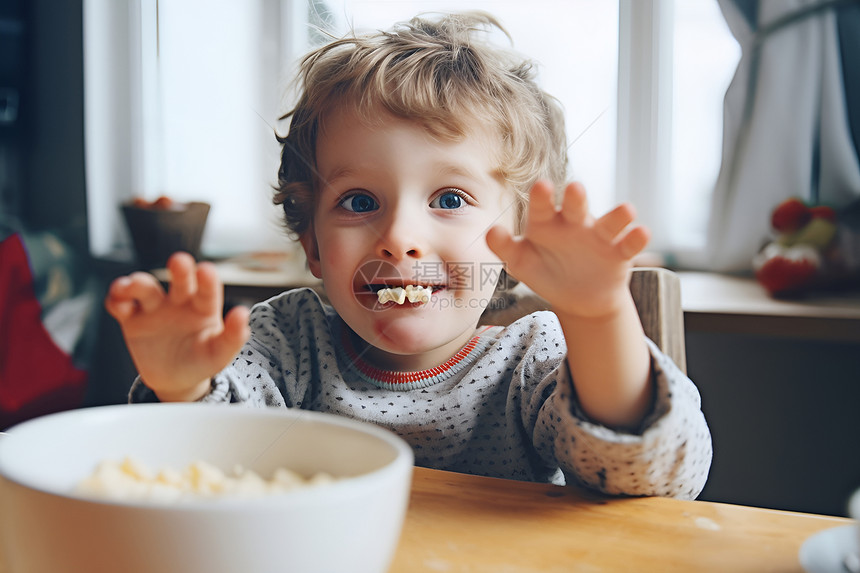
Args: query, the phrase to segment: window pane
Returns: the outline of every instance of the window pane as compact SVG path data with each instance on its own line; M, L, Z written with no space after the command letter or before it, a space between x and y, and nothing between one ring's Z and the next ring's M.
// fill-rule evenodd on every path
M667 207L671 210L665 227L672 232L671 245L681 249L704 248L711 194L719 171L721 157L724 95L733 76L740 56L740 48L727 26L716 0L681 0L674 3L674 62L672 158L672 195Z
M267 23L265 2L257 0L239 2L200 0L159 3L158 51L158 87L161 122L157 154L147 166L150 180L157 182L149 194L165 194L181 200L202 200L212 204L203 246L206 255L223 255L256 248L284 248L288 241L279 228L277 209L270 203L277 172L277 145L273 129L276 115L274 90L277 84L278 54L265 46L276 42L278 30Z

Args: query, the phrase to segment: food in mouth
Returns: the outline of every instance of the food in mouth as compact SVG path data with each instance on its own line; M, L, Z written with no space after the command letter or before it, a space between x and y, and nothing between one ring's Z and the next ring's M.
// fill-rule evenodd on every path
M407 285L404 287L388 287L380 289L377 293L379 303L384 304L390 301L400 305L404 304L407 300L412 303L426 304L430 302L434 288L417 285Z

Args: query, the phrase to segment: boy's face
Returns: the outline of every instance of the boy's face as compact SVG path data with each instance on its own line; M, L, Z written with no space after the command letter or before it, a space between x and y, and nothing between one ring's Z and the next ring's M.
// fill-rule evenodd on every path
M398 370L416 370L434 366L448 359L472 337L480 315L492 296L502 264L486 245L485 234L492 225L501 224L512 230L516 211L513 194L497 176L497 157L500 143L488 132L478 128L460 141L434 140L421 124L388 116L372 127L362 123L352 111L340 110L328 115L317 141L318 201L312 226L302 239L312 272L323 279L328 298L343 320L367 343L366 356L380 367ZM429 303L379 303L376 292L381 288L408 285L430 287L434 291Z

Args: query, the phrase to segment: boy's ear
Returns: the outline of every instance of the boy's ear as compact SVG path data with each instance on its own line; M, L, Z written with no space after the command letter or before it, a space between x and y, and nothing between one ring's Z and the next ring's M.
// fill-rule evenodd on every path
M307 230L298 238L304 250L308 262L309 268L313 275L317 278L322 278L320 270L321 268L320 261L319 250L313 227L309 226Z

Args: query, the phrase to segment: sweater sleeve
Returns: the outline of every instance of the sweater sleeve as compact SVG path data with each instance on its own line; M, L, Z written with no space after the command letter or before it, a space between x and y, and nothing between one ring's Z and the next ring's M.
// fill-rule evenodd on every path
M574 480L590 488L612 495L651 495L692 499L698 496L706 482L712 458L711 435L702 411L699 392L691 380L648 339L654 385L654 397L651 409L636 432L618 431L589 419L579 406L565 359L547 360L546 364L551 370L541 372L540 380L522 401L522 415L526 430L531 432L533 443L539 454L549 464L558 464L568 481ZM540 371L543 357L538 354L529 362L535 371Z

